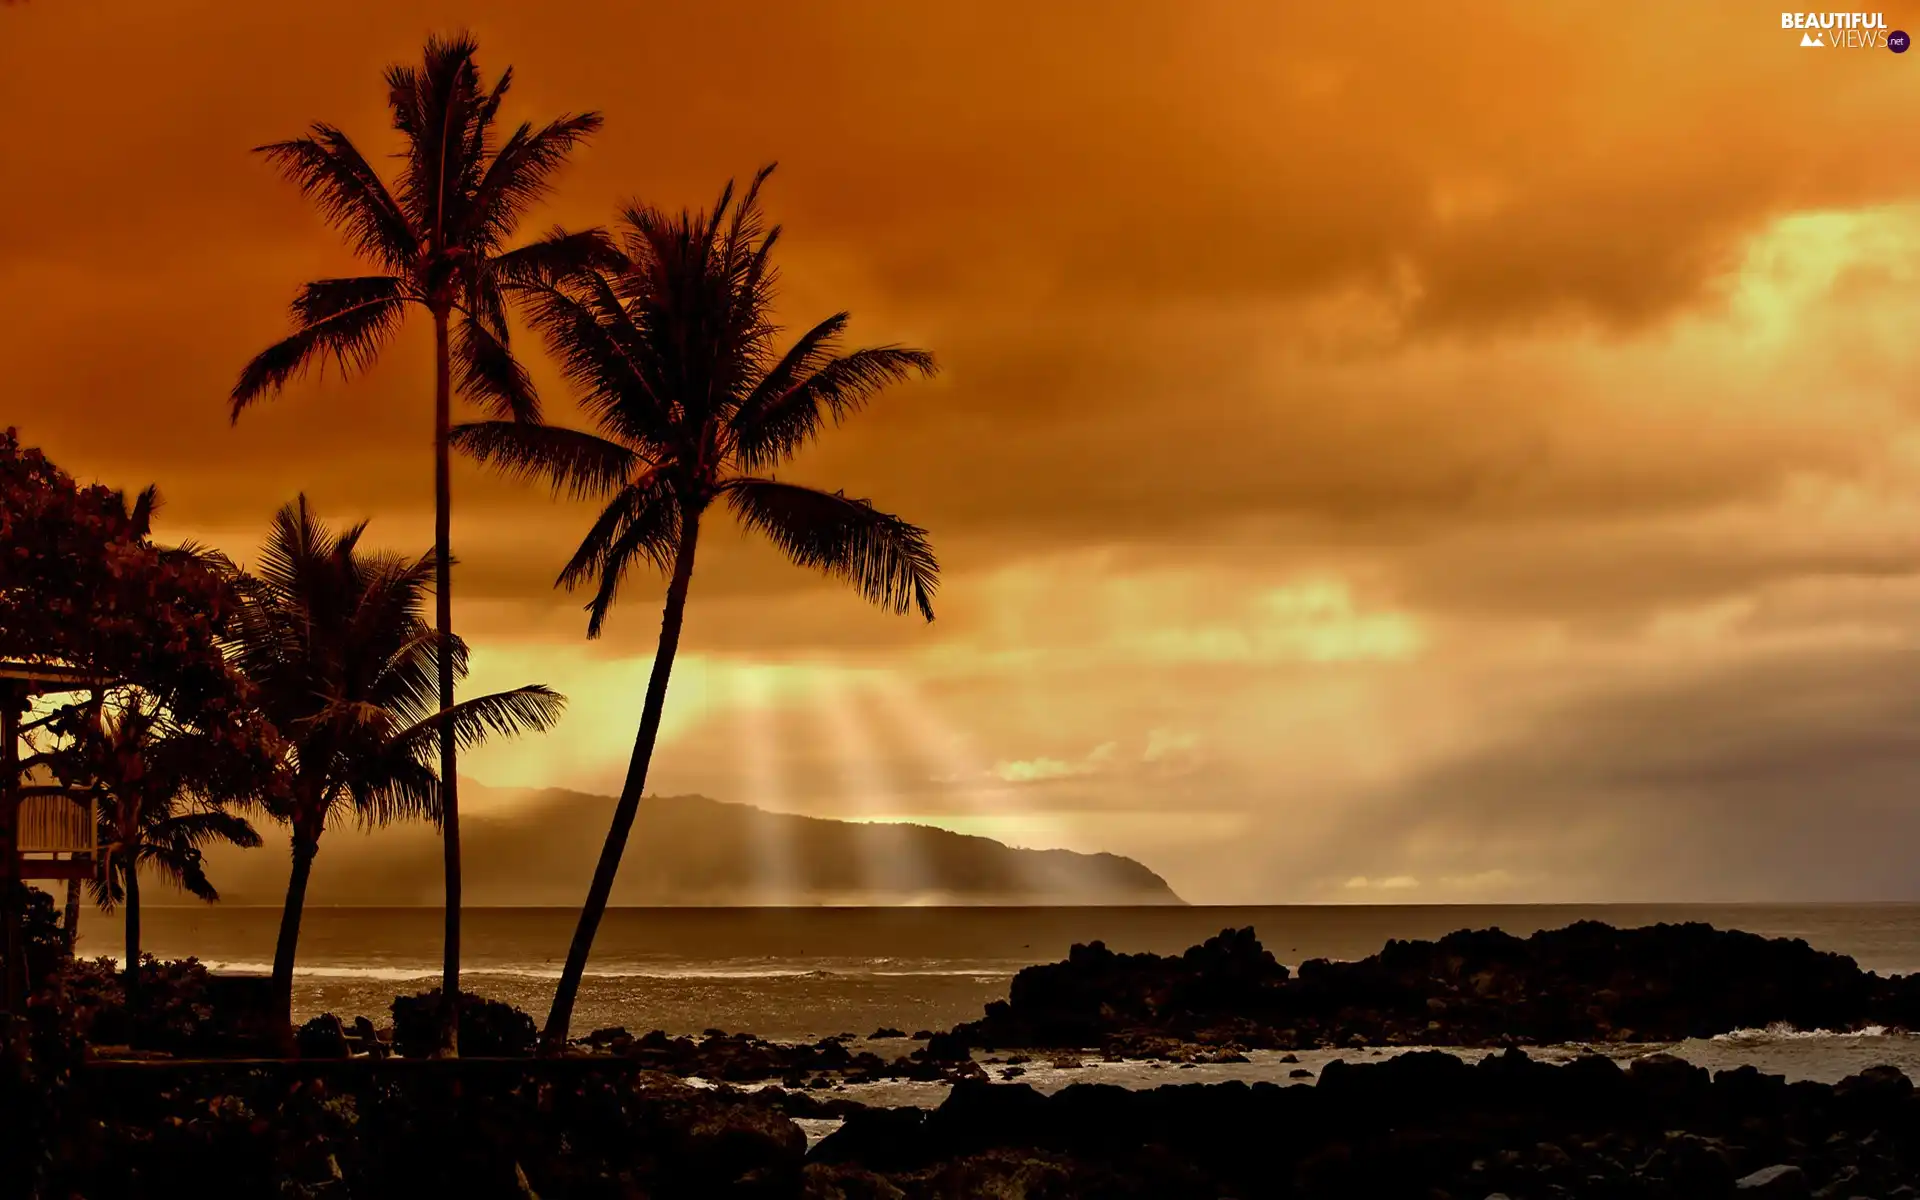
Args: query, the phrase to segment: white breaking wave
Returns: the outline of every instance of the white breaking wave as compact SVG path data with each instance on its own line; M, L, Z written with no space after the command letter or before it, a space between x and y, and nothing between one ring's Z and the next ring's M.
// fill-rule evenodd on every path
M1820 1039L1850 1039L1887 1037L1894 1032L1881 1025L1868 1025L1854 1031L1833 1031L1824 1029L1800 1030L1782 1021L1760 1029L1746 1028L1715 1035L1710 1040L1717 1042L1749 1043L1771 1041L1800 1041Z
M296 967L296 977L349 978L363 978L371 980L396 981L436 978L442 973L438 968L414 967L368 967L364 968ZM203 960L202 964L211 972L226 974L253 975L272 974L272 964L268 962L220 962Z
M652 979L678 981L723 980L885 977L951 977L972 978L985 982L1011 977L1013 972L949 969L872 971L859 969L698 966L679 968L614 967L588 968L586 978L619 979ZM437 964L398 966L295 965L296 978L349 979L389 982L439 979L443 973ZM562 973L560 968L469 966L462 969L463 978L506 978L558 980ZM272 972L271 962L202 960L210 972L261 976Z

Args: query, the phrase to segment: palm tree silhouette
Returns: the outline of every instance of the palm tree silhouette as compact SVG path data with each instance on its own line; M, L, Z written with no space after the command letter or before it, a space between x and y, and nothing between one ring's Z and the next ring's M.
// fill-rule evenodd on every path
M516 476L546 479L557 492L607 498L608 504L558 578L568 588L596 579L587 636L598 636L629 567L641 560L670 574L661 631L625 783L583 908L543 1036L550 1051L565 1042L577 991L643 792L682 626L702 518L709 506L722 499L746 527L764 533L794 562L847 580L871 602L898 613L915 606L930 621L938 567L924 530L859 500L762 476L890 384L934 372L930 353L893 346L841 352L846 312L821 321L780 354L771 310L775 279L769 256L780 230L764 228L756 197L772 166L760 171L736 205L730 182L710 212L669 214L652 207L630 206L623 212L618 259L589 269L524 276L513 285L600 429L600 434L528 422L492 421L459 426L455 446Z
M273 963L275 1001L290 1023L292 975L307 886L322 834L329 825L350 818L369 828L408 818L440 819L443 789L433 767L443 721L463 748L489 736L550 728L564 707L564 698L540 684L469 699L442 711L436 703L435 683L445 661L457 678L466 674L466 647L457 639L443 641L421 615L433 568L430 561L360 551L365 522L334 535L315 518L303 496L277 513L256 569L240 579L242 602L233 633L235 661L255 687L259 704L285 747L265 803L270 814L291 828L292 871Z
M493 124L513 74L509 67L490 91L482 85L472 37L428 38L422 67L392 66L386 73L393 124L405 142L396 189L389 189L341 129L315 122L307 136L259 148L383 274L313 281L301 287L291 306L297 332L260 353L246 366L230 395L234 420L252 402L330 358L346 376L371 366L412 307L423 308L432 319L435 349L435 562L436 628L443 640L452 638L449 457L447 444L452 390L480 403L496 416L537 419L539 406L529 378L511 354L501 283L523 272L556 270L592 261L608 245L602 232L554 233L515 250L504 248L525 212L543 196L571 151L602 124L598 113L562 116L537 129L525 122L500 142ZM444 995L458 995L462 887L455 736L443 729L440 750L445 877ZM452 658L441 658L439 708L453 708ZM443 1032L447 1051L454 1051L458 1027L451 1015Z
M126 990L130 1012L140 1012L141 912L140 872L144 870L206 902L217 902L219 894L204 872L203 848L216 842L257 849L263 842L248 820L226 809L217 789L208 790L209 768L224 752L207 733L181 724L158 697L137 689L114 689L99 707L97 762L103 764L95 786L98 842L106 858L106 870L89 885L94 900L105 912L124 905Z

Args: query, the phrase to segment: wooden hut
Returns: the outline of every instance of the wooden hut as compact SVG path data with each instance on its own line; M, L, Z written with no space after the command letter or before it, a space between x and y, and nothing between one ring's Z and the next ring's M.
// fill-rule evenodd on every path
M15 898L21 881L92 878L101 868L94 803L89 794L55 784L49 778L23 770L22 737L32 727L26 720L36 697L65 693L98 692L112 682L75 668L56 664L0 661L0 908L4 909L5 1008L16 1011L25 991L25 956Z

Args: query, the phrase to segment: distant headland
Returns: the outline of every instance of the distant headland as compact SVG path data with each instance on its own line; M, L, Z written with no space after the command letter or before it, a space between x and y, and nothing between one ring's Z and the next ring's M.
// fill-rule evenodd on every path
M647 798L642 805L611 900L615 905L902 904L997 905L1183 905L1165 880L1137 860L1111 854L1011 847L992 839L917 824L853 822L769 812L749 805L687 795ZM600 851L614 798L561 790L497 790L462 780L479 802L463 820L467 904L482 906L574 905ZM309 903L320 905L438 905L440 841L430 826L388 828L374 839L343 830L313 874ZM282 856L215 851L208 855L226 903L275 903L284 892L287 864Z

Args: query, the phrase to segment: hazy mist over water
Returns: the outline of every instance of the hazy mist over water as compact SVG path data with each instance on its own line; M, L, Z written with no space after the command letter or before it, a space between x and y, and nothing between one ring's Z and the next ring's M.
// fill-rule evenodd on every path
M1072 944L1102 940L1117 951L1177 953L1226 927L1252 926L1279 960L1290 965L1316 957L1352 959L1375 953L1388 938L1434 938L1460 928L1498 927L1519 936L1588 918L1622 927L1694 920L1771 936L1803 938L1818 949L1850 955L1864 968L1887 974L1920 971L1920 903L1861 905L1270 906L1250 907L912 908L671 908L610 910L601 929L580 1001L577 1031L614 1024L692 1034L713 1027L790 1040L892 1025L910 1032L974 1019L1022 966L1064 958ZM436 986L442 920L437 908L322 908L306 912L294 1001L298 1017L326 1011L384 1019L393 996ZM544 1015L577 914L564 908L469 909L464 950L468 988ZM277 908L224 906L148 908L143 919L145 946L158 957L195 956L219 970L265 972L271 960ZM90 910L82 920L81 954L119 954L119 923Z

